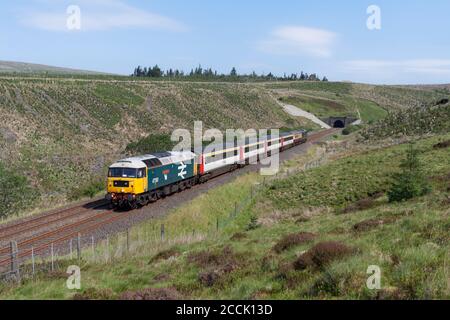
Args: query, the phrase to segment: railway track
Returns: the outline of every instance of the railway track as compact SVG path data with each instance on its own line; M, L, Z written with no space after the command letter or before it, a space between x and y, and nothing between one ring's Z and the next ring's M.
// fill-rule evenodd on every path
M108 210L91 216L87 218L63 226L63 227L50 231L39 234L21 242L17 243L18 250L17 259L30 258L32 253L36 255L42 253L50 248L50 246L57 246L68 240L76 238L80 235L85 235L103 226L126 218L129 215L118 212L114 212L113 210ZM0 267L5 267L11 263L11 257L0 259ZM10 247L5 247L0 250L0 256L3 256L9 253Z
M95 210L105 205L104 200L99 200L83 206L68 208L23 221L0 228L0 242L6 240L22 239L17 242L18 251L17 258L21 259L25 259L30 257L32 253L39 254L49 249L52 245L56 246L81 235L86 235L100 228L124 219L132 213L116 212L112 210L98 211ZM325 137L339 131L336 129L330 129L309 135L308 143L315 143ZM6 246L0 249L0 267L8 266L11 262L11 257L7 256L10 252L10 247ZM48 228L53 224L54 228ZM27 237L28 233L32 236ZM59 223L61 226L56 227Z
M340 129L332 128L330 129L324 130L310 135L308 139L309 141L307 142L312 143L313 143L317 142L323 138L334 133L336 133L340 131Z
M106 201L102 199L85 205L73 207L50 213L30 219L29 219L0 228L0 243L6 240L12 240L19 235L32 232L48 226L57 224L76 217L90 212L106 205Z

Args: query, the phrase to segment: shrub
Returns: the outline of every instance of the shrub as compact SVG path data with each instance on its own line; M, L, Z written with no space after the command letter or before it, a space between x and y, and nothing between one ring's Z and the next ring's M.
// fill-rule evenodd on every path
M227 265L233 265L237 264L238 257L231 247L227 246L221 250L217 250L213 251L209 250L191 253L188 255L187 260L190 263L194 264L200 268L204 269L205 268L215 268L215 269L223 267Z
M411 143L408 149L406 158L402 161L400 166L402 171L394 175L394 182L391 188L388 192L389 202L395 202L405 201L415 197L422 196L430 192L430 187L423 172L423 166L418 157L418 152Z
M258 218L255 216L251 216L250 221L246 228L246 231L249 231L254 230L258 228L260 226L258 222Z
M179 300L184 297L174 288L148 288L143 290L135 291L129 291L125 292L120 295L119 300Z
M363 126L357 125L351 125L351 126L344 128L342 132L343 135L350 135L351 133L359 131L362 127Z
M434 149L442 149L449 148L450 146L450 140L446 140L448 141L441 142L433 146Z
M369 219L358 223L353 226L353 230L359 232L363 231L367 231L371 229L379 226L383 224L385 220L381 219Z
M379 192L375 193L370 197L359 200L349 205L342 210L342 213L348 213L366 210L375 207L377 204L374 200L384 195L382 192Z
M342 243L333 241L323 242L319 243L302 255L295 261L293 265L295 270L302 270L308 267L314 267L321 268L325 266L333 261L355 253L354 249Z
M103 182L97 181L98 182L94 182L83 190L83 195L87 197L92 198L98 193L103 190L104 190L105 187Z
M95 181L90 181L87 185L79 187L74 188L70 194L68 195L69 200L78 200L84 197L88 197L92 199L96 195L103 190L105 190L105 182L101 181L102 180L99 180Z
M114 299L114 294L112 290L108 288L108 289L87 288L80 293L78 293L73 296L73 300L109 300Z
M163 260L167 260L173 257L179 256L180 254L176 249L172 248L168 249L161 251L154 256L150 259L149 264L150 264Z
M220 281L223 276L232 272L237 269L244 259L244 257L235 253L228 245L221 250L209 251L203 251L192 253L187 256L187 261L202 269L198 275L198 279L201 284L207 287L213 286Z
M0 217L5 217L15 213L19 210L23 209L28 206L37 195L37 192L29 186L27 179L23 176L19 175L14 172L7 169L0 163Z
M127 145L126 150L127 154L146 154L161 151L171 151L176 144L177 143L172 141L170 136L166 134L152 134L136 142L133 142Z
M447 133L450 129L450 104L430 107L422 106L413 107L390 113L385 119L367 127L361 131L361 135L366 139L374 140L401 136L422 135L432 133Z
M305 232L300 232L302 233L291 234L284 237L274 246L273 250L278 253L280 253L283 251L287 250L292 247L298 245L312 241L315 237L315 235L311 233Z

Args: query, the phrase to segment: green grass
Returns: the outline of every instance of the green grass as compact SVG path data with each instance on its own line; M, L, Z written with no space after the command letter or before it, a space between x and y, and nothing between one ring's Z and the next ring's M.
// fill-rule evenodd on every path
M293 105L313 114L320 118L332 116L344 116L354 113L351 111L344 105L338 102L334 101L316 98L299 96L292 96L290 97L280 99L284 103Z
M331 96L327 95L322 98L320 97L313 97L309 95L292 95L290 90L288 95L280 97L280 100L284 103L293 105L313 114L320 118L325 118L333 116L350 116L356 118L360 116L364 123L371 123L384 118L387 116L388 112L377 104L371 101L363 99L359 99L348 95Z
M360 113L362 121L370 124L374 122L385 118L388 114L386 110L382 108L378 105L371 101L359 100L358 103L357 107Z
M404 156L405 151L407 147L402 145L397 147L366 152L362 155L339 159L327 166L314 169L314 174L303 173L273 185L267 195L281 208L287 208L299 206L325 206L338 208L376 193L387 191L391 183L391 175L398 170L396 166ZM434 150L430 141L429 143L420 145L420 157L422 161L427 163L427 174L432 175L440 171L447 166L450 154L448 150Z
M352 84L343 82L290 82L286 83L280 82L282 83L276 83L266 84L266 87L269 87L275 89L285 88L306 91L322 92L331 93L335 95L349 94L352 89Z
M124 104L122 105L137 106L144 104L144 98L140 96L133 93L132 91L125 87L120 85L106 84L97 84L95 88L94 93L98 96L104 101L109 104L115 105Z
M367 148L360 146L353 152L340 159L291 177L272 180L255 198L242 208L237 217L231 219L228 213L234 209L234 202L244 200L249 193L250 187L261 180L256 174L243 175L230 184L212 189L164 218L151 221L133 230L133 239L158 237L160 223L164 223L173 240L170 244L143 240L133 253L107 264L99 262L84 265L82 271L82 293L87 297L117 298L124 291L148 288L174 288L186 298L206 299L370 299L378 297L408 299L450 299L448 261L450 249L448 210L448 176L450 172L449 149L433 149L435 143L450 138L449 134L417 141L433 191L429 195L399 203L388 203L386 195L377 199L371 207L360 208L344 215L337 209L344 204L349 205L375 191L387 188L385 177L396 170L407 146ZM0 297L5 299L56 298L71 298L74 293L64 288L65 278L52 278L41 276L18 287L0 287ZM320 269L310 267L301 271L292 269L292 264L301 253L324 241L337 241L357 250L353 254L334 261ZM292 246L279 254L273 251L274 245L287 235L300 232L310 232L316 235L315 241ZM366 288L367 268L371 265L377 265L382 269L381 290L370 290ZM316 158L321 147L317 146L306 154L288 162L286 168L300 170L306 162ZM382 219L386 223L364 230L354 232L354 226L370 219ZM218 233L214 231L217 218L225 222ZM202 280L205 273L213 276L214 281L208 283ZM188 236L195 227L199 236L195 239ZM251 224L255 227L253 216L257 218L257 228L248 228ZM369 186L365 187L359 182L361 178ZM299 190L305 197L298 201ZM152 259L159 251L162 258ZM313 189L298 189L307 185ZM317 187L313 186L309 181L316 181ZM276 195L283 192L282 198Z

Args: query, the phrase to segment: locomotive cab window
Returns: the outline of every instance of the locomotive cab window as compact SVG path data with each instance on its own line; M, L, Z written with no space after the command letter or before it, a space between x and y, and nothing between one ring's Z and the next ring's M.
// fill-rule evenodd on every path
M127 168L110 168L108 174L109 177L122 178L136 178L137 176L137 169Z

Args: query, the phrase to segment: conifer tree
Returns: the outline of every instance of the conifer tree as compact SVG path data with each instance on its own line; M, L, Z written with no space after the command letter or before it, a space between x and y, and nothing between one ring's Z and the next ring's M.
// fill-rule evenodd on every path
M396 202L403 201L427 194L431 190L423 170L423 166L418 156L418 150L414 148L412 144L410 144L406 153L406 157L400 164L401 172L397 173L393 176L394 182L388 193L389 201L392 202Z

